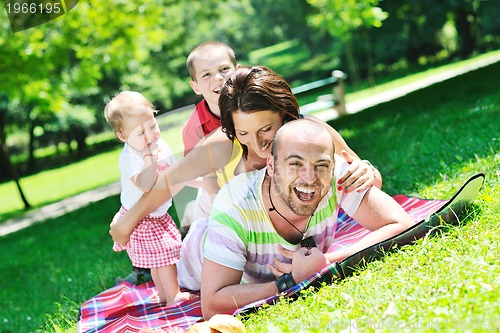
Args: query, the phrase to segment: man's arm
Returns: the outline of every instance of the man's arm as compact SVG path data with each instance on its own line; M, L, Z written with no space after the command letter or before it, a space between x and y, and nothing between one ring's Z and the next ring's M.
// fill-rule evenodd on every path
M205 258L203 265L201 285L201 304L203 316L206 320L210 319L213 315L218 314L230 313L238 308L264 298L274 295L279 292L274 281L266 283L254 284L240 284L242 272L219 264Z
M414 224L414 222L404 209L391 197L376 187L372 187L367 191L355 213L353 214L352 218L364 227L372 232L353 245L331 253L326 253L326 258L331 262L340 261L353 254L370 246L387 239L405 230Z

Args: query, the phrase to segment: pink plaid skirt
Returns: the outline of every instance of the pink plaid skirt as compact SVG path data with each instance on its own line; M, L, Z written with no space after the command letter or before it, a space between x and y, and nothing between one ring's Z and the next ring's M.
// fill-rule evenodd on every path
M143 268L153 268L166 266L176 264L180 258L181 240L181 235L175 223L168 213L158 217L147 216L134 230L127 245L123 246L115 242L113 248L115 252L126 250L133 266ZM120 216L123 216L127 211L123 206L120 210Z

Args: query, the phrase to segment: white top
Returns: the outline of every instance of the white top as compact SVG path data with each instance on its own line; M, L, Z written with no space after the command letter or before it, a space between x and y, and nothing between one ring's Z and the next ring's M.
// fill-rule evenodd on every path
M121 152L119 159L119 167L121 174L121 185L122 189L120 199L123 206L128 210L140 199L144 192L137 187L131 180L133 176L137 175L144 169L144 159L141 152L131 147L126 142ZM176 160L170 148L166 142L161 139L157 142L159 150L157 164L157 168L160 172L166 169L171 165L176 162ZM166 214L173 201L170 199L148 215L158 217Z

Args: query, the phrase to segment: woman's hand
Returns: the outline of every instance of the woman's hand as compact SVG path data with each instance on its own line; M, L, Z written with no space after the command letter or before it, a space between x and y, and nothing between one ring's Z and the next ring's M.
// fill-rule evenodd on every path
M351 192L356 191L361 192L367 189L371 186L374 185L378 187L381 186L381 182L376 182L378 173L376 170L368 161L361 160L351 155L344 150L342 150L341 155L350 165L348 169L344 172L338 180L337 186L340 191Z
M134 225L131 230L123 220L126 215L121 218L119 212L114 215L112 222L110 224L110 230L109 232L113 240L123 246L125 246L129 241L130 237L135 227Z

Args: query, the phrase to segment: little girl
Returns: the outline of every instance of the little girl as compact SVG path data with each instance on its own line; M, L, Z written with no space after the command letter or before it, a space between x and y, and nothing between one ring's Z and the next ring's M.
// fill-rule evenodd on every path
M105 119L114 131L118 139L125 143L119 159L119 163L121 174L121 204L120 215L124 215L126 211L136 203L144 192L149 192L155 184L159 173L175 162L173 155L167 143L160 138L160 130L154 116L156 112L152 104L141 94L137 92L125 91L120 93L107 104L104 110ZM117 251L126 250L134 267L151 268L151 275L157 289L160 302L170 304L190 298L191 294L181 292L178 285L176 264L180 258L181 236L174 222L167 212L171 204L171 199L147 216L134 230L127 245L123 246L115 242L113 249Z

